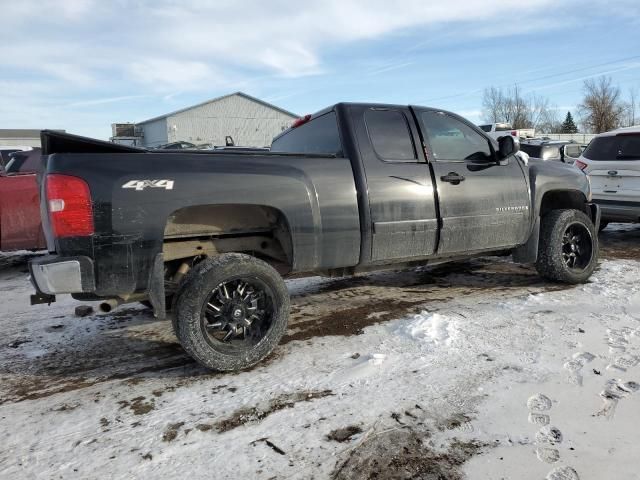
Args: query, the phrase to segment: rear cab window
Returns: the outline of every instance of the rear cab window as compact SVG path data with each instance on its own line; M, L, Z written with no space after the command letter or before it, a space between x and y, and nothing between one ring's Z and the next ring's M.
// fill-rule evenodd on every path
M335 112L331 111L318 117L314 118L307 122L282 134L273 140L270 151L274 152L335 155L339 157L343 155L342 145L339 133L336 116Z
M604 136L594 138L583 153L584 157L591 160L611 161L628 160L640 160L640 134L621 134L613 136Z

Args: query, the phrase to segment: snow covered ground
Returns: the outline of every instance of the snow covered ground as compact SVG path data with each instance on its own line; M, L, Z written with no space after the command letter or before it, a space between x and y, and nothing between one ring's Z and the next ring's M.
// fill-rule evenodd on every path
M286 479L434 478L457 479L639 479L640 407L640 294L638 253L640 229L634 226L614 226L603 233L603 262L589 284L570 288L541 281L530 268L514 265L505 259L490 258L447 266L380 273L349 279L300 279L287 282L292 296L292 318L289 332L273 356L253 370L236 374L210 373L197 366L179 349L168 322L157 322L143 307L125 306L109 315L73 316L74 301L64 297L51 306L28 307L30 287L20 255L0 258L0 288L3 337L0 341L0 478L168 478L187 474L192 478Z

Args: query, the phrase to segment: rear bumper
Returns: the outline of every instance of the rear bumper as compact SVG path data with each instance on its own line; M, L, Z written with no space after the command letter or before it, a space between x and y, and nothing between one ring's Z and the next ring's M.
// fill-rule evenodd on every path
M31 281L38 292L48 295L75 293L91 292L95 291L95 284L93 263L90 258L81 256L73 257L62 257L54 255L47 255L47 256L35 258L29 262L29 268L31 276Z
M602 213L602 218L608 221L633 222L638 222L640 219L640 202L619 201L611 200L600 200L594 199L594 203L600 206Z

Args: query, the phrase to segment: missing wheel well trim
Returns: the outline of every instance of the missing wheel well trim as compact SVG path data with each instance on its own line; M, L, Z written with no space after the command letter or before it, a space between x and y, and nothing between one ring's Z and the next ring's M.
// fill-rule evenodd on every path
M540 207L540 216L543 217L553 210L569 209L581 211L590 216L590 213L585 195L581 191L567 190L559 190L545 193L542 199Z
M176 211L168 218L164 234L163 255L166 262L199 257L213 257L224 253L235 252L245 253L267 261L283 273L288 273L293 263L293 245L287 220L281 212L271 207L259 205L202 205L184 208Z

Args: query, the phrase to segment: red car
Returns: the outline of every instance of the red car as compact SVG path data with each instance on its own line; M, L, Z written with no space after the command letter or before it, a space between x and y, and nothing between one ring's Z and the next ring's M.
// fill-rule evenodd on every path
M31 150L12 153L4 167L0 166L0 251L19 250L37 250L46 248L40 217L39 193L36 176L42 168L40 148L35 148Z

